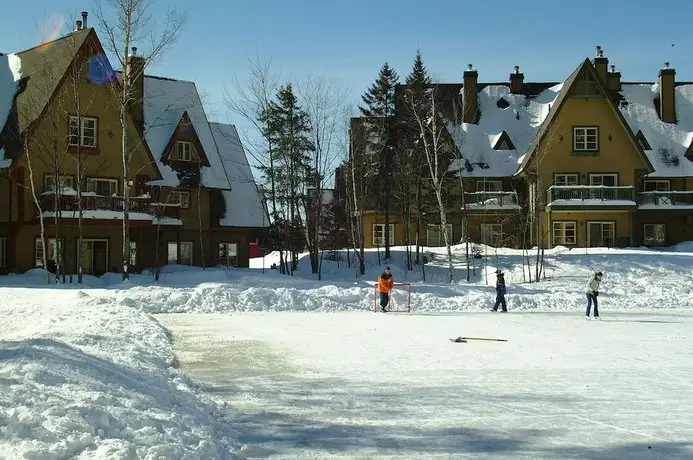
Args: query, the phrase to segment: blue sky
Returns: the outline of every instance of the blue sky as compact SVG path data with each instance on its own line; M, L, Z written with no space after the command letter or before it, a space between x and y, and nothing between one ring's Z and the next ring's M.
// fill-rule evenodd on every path
M514 65L520 65L527 81L559 81L565 79L583 58L594 56L594 45L601 44L626 81L653 81L664 61L670 61L677 71L677 80L693 80L693 37L690 24L693 8L691 0L667 0L671 13L664 16L664 6L638 0L564 2L559 0L473 2L457 0L353 0L340 2L325 0L260 0L254 1L207 0L194 2L178 0L155 0L155 16L169 6L189 10L188 24L161 64L149 68L149 73L194 81L203 93L211 117L224 121L238 122L224 106L224 89L232 90L234 77L245 82L247 57L258 56L263 60L271 59L273 68L287 80L311 74L334 78L349 90L353 104L376 76L381 65L388 60L403 77L408 73L416 49L420 47L426 64L437 80L448 82L458 81L469 62L478 68L480 81L505 81ZM66 18L66 30L71 27L81 10L95 10L89 0L23 0L4 3L0 17L0 52L10 52L30 47L40 43L45 21L57 14Z

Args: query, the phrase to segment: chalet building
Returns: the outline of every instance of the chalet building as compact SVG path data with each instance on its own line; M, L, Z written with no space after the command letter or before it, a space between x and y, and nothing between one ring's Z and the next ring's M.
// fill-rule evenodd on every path
M129 271L136 271L171 264L248 266L248 246L268 222L243 148L234 125L209 122L194 83L144 75L144 62L134 47L127 63L134 81L135 95L127 117L124 137L116 96L123 76L111 67L94 28L85 27L87 14L83 12L84 22L79 21L74 31L51 42L12 55L20 64L21 74L15 83L15 96L6 108L9 113L0 140L3 154L0 166L0 260L3 272L21 272L44 265L44 245L41 240L41 220L45 228L45 247L49 270L60 264L64 272L75 273L80 265L85 273L99 275L109 271L120 272L123 266L123 233L124 187L129 191L130 250ZM123 177L122 143L125 138L131 159L131 175ZM0 55L0 86L8 79L3 59ZM80 207L83 227L82 250L78 250Z
M527 83L517 66L506 83L482 83L478 81L478 71L471 66L464 72L462 84L437 85L443 107L441 116L453 145L449 158L448 232L456 244L466 238L496 246L520 247L533 245L579 247L665 246L693 239L693 82L677 82L675 69L665 62L654 82L626 82L598 46L596 57L580 63L564 82ZM369 206L367 199L362 209L366 247L384 246L384 213L382 207ZM417 213L415 207L401 213L395 208L390 220L390 244L415 243L415 233L406 239L404 221ZM425 229L418 238L422 244L432 246L444 244L436 208L426 213ZM351 159L362 154L363 119L352 119ZM464 192L459 194L460 178L461 173Z

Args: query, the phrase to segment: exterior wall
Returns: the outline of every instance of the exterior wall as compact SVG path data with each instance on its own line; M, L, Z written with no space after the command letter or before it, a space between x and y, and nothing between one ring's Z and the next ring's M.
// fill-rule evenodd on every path
M204 232L201 246L199 232L185 229L169 229L162 230L159 239L159 244L158 248L160 261L161 266L168 264L168 256L167 251L169 242L193 242L193 265L198 266L203 266L203 250L204 252L204 266L209 267L226 264L219 261L219 243L238 243L238 266L247 268L249 264L248 243L249 230L232 228L216 229ZM155 239L151 247L155 247L156 242ZM155 260L153 262L151 266L155 266ZM156 254L152 254L154 258Z
M678 211L674 210L664 211L648 211L638 211L634 224L634 232L636 245L644 245L644 224L665 224L665 247L685 241L693 241L693 212L689 210L685 211Z
M553 184L554 173L579 173L579 184L584 185L589 184L589 173L618 173L618 185L637 185L639 178L636 171L646 168L646 163L632 141L627 130L623 127L620 120L609 105L611 103L607 97L602 98L568 98L557 115L542 144L537 151L531 163L530 169L534 170L539 164L539 181L542 200L546 198L546 189ZM583 154L573 155L573 127L596 125L599 129L599 152L592 155Z
M614 244L617 246L625 246L630 245L632 224L631 226L632 213L628 211L583 212L577 211L555 211L550 213L541 213L541 217L545 223L543 239L543 244L547 247L551 247L555 246L552 236L553 222L560 221L573 221L577 223L576 230L576 237L577 241L576 245L565 245L575 247L589 247L587 222L612 222L615 224L614 233Z

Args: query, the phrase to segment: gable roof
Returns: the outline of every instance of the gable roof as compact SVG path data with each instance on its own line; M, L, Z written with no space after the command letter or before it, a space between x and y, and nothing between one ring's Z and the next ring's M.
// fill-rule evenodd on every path
M465 169L464 176L469 177L509 177L516 173L519 159L526 152L560 91L563 84L544 83L541 91L536 84L532 87L534 94L512 94L508 84L485 84L478 93L478 103L480 117L477 123L464 123L456 124L450 120L446 124L447 129L462 157L451 162L450 171L457 171ZM495 146L502 136L503 132L511 139L515 150L496 150ZM501 98L507 102L499 106L497 103Z
M637 141L638 141L644 151L653 149L652 148L644 135L641 130L638 130L635 136Z
M94 30L90 28L74 31L57 39L17 53L22 63L22 76L30 78L25 91L17 97L19 132L24 132L43 112L65 76L68 69L89 36L97 37Z
M655 170L650 160L641 147L636 141L632 130L621 112L615 105L613 101L608 95L608 91L589 59L585 59L580 66L578 66L564 83L562 89L557 97L553 106L538 132L534 138L527 152L520 160L520 166L516 174L522 172L529 164L539 145L547 133L553 121L574 88L579 76L587 74L591 76L599 91L603 94L607 101L609 106L617 116L628 133L633 145L642 156L651 171Z
M266 215L262 200L239 136L234 125L211 122L210 126L231 185L231 191L222 191L227 206L226 215L219 222L221 226L244 227L260 228L269 226L269 220Z
M642 132L652 149L645 152L650 161L654 166L654 172L650 173L647 177L693 177L693 160L689 160L686 156L693 158L693 104L693 83L678 84L675 88L675 107L678 123L667 123L660 120L654 100L659 96L659 84L649 83L622 84L622 89L620 93L622 97L619 107L620 111L632 130Z
M195 153L198 157L199 164L209 167L210 166L209 161L199 139L199 137L194 127L191 123L186 110L181 117L176 128L173 132L169 141L164 149L162 161L176 161L171 159L170 156L173 152L175 143L177 139L180 128L188 124L194 139L193 144L195 148Z
M3 135L5 131L5 126L8 120L14 104L15 98L20 88L20 78L22 77L21 60L18 56L11 54L9 55L0 55L0 169L11 166L12 160L5 157Z
M187 113L209 162L209 166L201 167L202 186L208 188L227 190L232 187L227 176L200 97L194 82L150 76L144 76L144 133L147 143L153 154L157 165L162 174L162 179L148 182L152 185L175 187L182 185L175 170L163 162L163 156L170 141L173 137L183 115Z

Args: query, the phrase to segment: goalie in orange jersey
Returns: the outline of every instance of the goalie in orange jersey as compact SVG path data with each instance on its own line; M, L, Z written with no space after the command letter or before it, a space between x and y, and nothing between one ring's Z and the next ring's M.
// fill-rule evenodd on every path
M386 265L384 272L379 276L378 281L378 291L380 294L380 300L381 312L387 312L386 306L388 306L392 289L393 289L394 281L390 267Z

